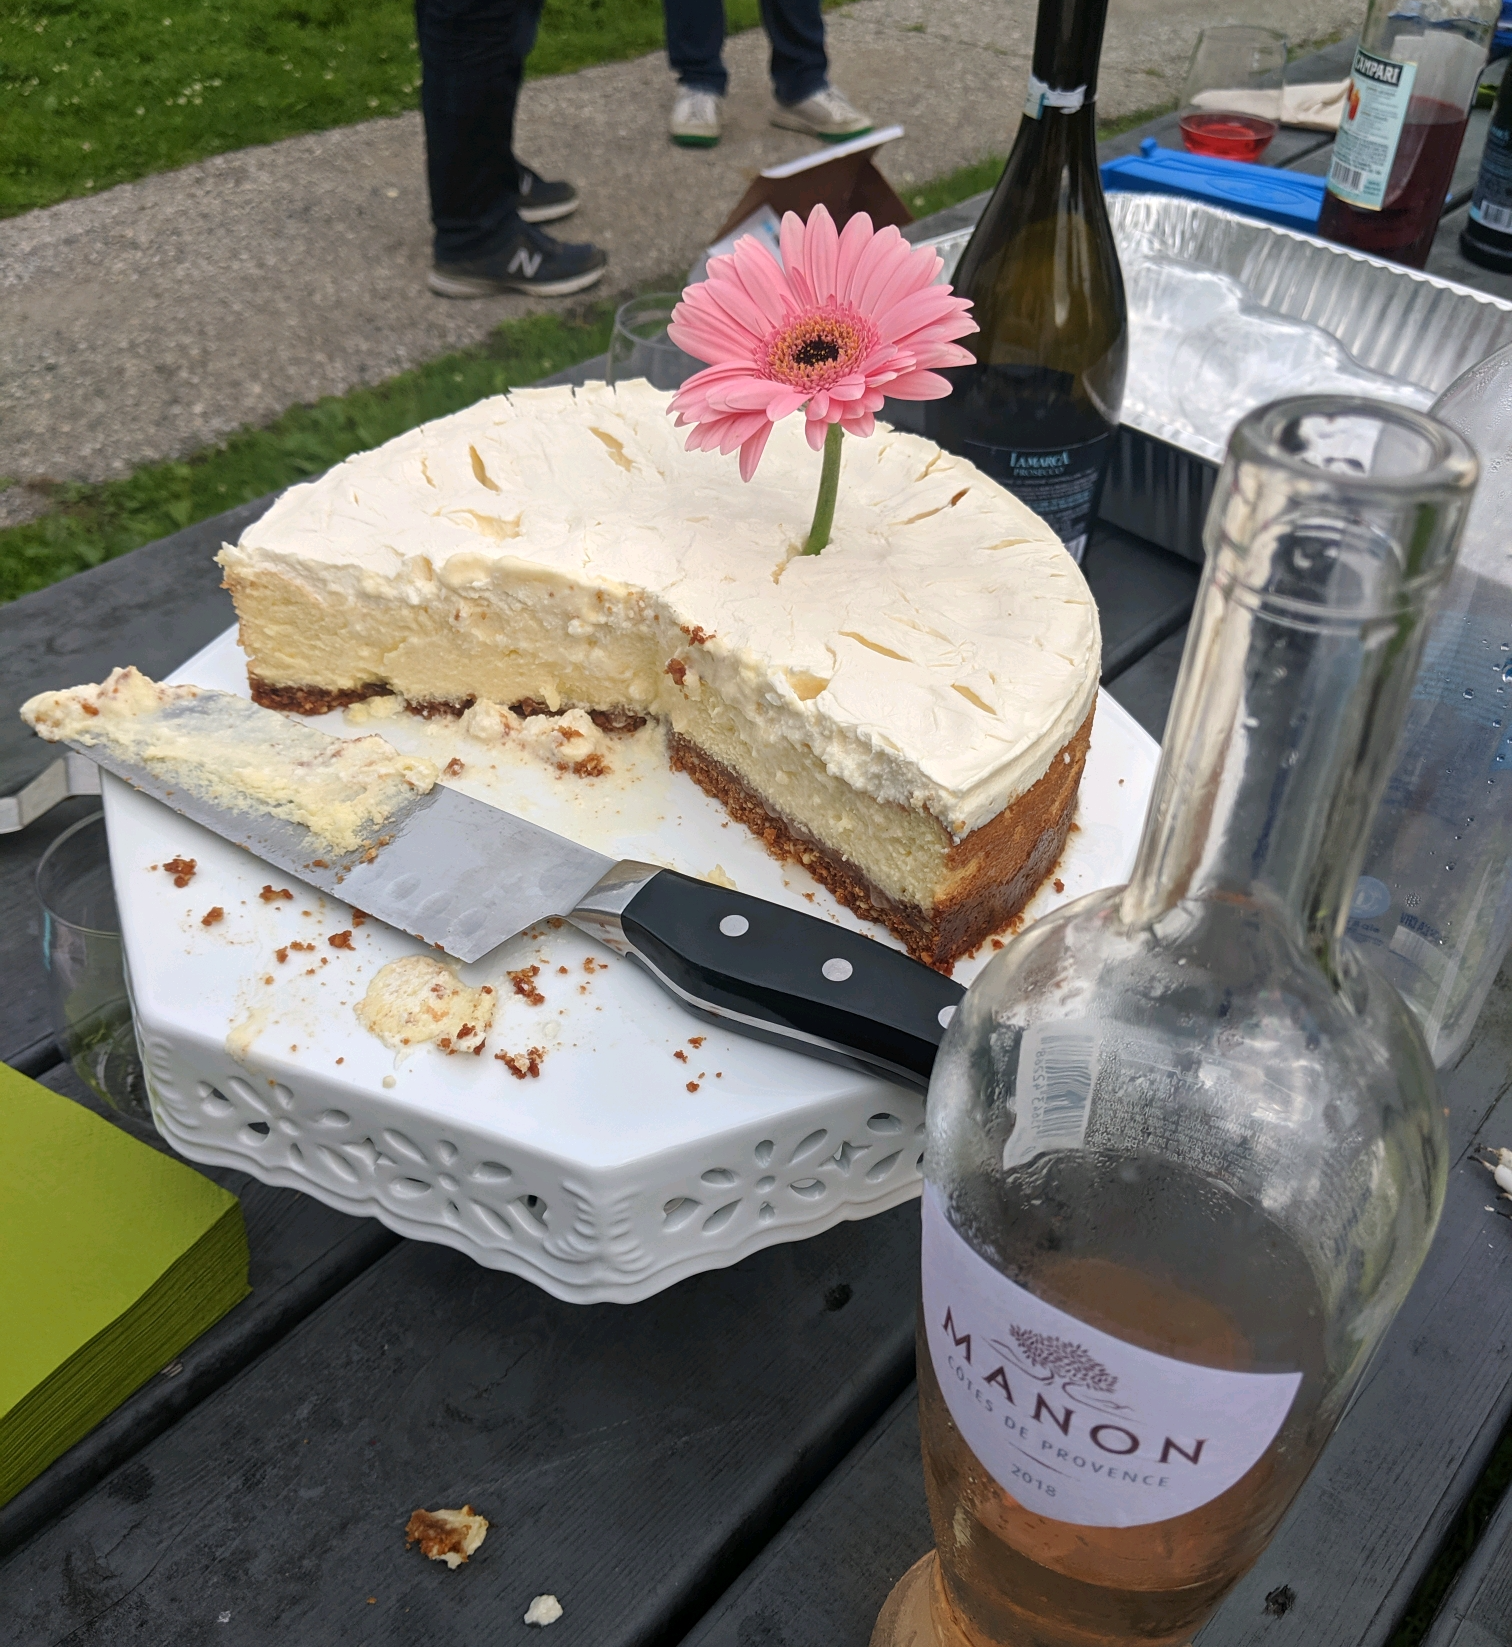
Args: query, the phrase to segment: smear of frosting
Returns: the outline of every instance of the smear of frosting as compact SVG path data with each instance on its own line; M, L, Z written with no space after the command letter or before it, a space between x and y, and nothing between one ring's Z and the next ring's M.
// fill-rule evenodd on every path
M240 811L263 811L303 825L338 853L359 847L404 803L432 789L439 774L431 761L401 754L377 735L341 740L228 693L186 685L158 684L134 668L117 668L104 683L39 694L22 706L21 718L45 739L98 747L212 803Z
M427 955L408 955L385 965L375 974L362 1000L353 1008L360 1023L393 1050L434 1042L447 1053L480 1051L493 1020L497 999L490 985L472 988L460 982L451 966Z

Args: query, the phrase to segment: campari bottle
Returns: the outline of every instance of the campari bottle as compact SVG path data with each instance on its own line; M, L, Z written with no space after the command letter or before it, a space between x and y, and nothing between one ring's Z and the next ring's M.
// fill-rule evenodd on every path
M949 397L925 404L925 432L942 446L972 461L1050 523L1076 560L1081 560L1118 427L1129 351L1125 293L1096 158L1096 79L1108 0L1040 0L1027 101L1005 170L954 273L954 289L971 300L979 332L961 341L977 356L976 364L944 370L954 387Z
M1432 598L1449 571L1477 471L1469 446L1453 431L1409 409L1344 397L1306 397L1259 408L1235 428L1206 527L1207 560L1132 880L1043 917L995 958L969 991L945 1034L928 1097L918 1371L925 1478L937 1548L893 1590L873 1642L1030 1647L1186 1643L1263 1549L1326 1441L1425 1256L1445 1192L1446 1144L1432 1065L1417 1023L1391 986L1358 959L1343 935L1369 827L1412 689Z
M1447 197L1472 102L1500 11L1500 0L1371 0L1354 59L1346 103L1335 144L1317 231L1320 237L1417 268L1425 265Z

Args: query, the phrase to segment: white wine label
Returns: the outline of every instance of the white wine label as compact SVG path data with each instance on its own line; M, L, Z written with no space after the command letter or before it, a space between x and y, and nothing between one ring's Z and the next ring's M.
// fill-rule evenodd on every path
M1265 1453L1285 1419L1301 1381L1301 1372L1262 1374L1218 1370L1162 1356L1085 1324L1020 1287L980 1256L949 1223L935 1187L926 1183L923 1199L922 1304L931 1359L948 1410L972 1452L1003 1489L1024 1507L1054 1520L1090 1526L1125 1527L1161 1522L1197 1509L1236 1484Z
M1097 1065L1099 1037L1095 1020L1068 1020L1031 1025L1024 1033L1019 1048L1016 1094L1016 1125L1004 1149L1003 1165L1008 1171L1028 1163L1045 1150L1079 1148L1085 1138Z
M1386 191L1410 101L1418 64L1391 60L1360 49L1356 52L1350 86L1336 140L1327 188L1340 199L1366 209L1379 210L1385 202Z

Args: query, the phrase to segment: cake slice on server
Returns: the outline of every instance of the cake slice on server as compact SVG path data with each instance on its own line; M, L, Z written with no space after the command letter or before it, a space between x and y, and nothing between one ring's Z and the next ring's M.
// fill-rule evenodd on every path
M943 968L1010 922L1055 864L1070 828L1090 734L1101 658L1097 610L1080 571L1046 524L975 467L920 438L880 428L871 440L848 442L832 540L820 556L802 555L818 464L794 418L776 426L756 478L743 484L733 463L684 449L662 393L636 383L514 391L408 433L288 492L220 558L237 610L253 696L264 705L311 714L397 693L413 713L461 715L473 736L504 736L515 715L583 710L610 729L653 717L665 726L670 759L783 858L799 861L849 908L890 928L915 956Z

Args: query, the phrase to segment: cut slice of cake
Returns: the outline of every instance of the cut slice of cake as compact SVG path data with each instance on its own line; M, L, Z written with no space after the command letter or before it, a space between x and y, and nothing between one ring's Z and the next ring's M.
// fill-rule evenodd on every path
M1096 608L1080 571L1046 524L975 467L920 438L882 428L869 440L847 440L832 541L820 556L802 555L820 465L794 418L777 425L755 480L742 484L734 461L684 451L664 394L641 383L515 391L409 433L287 493L222 556L257 702L309 714L396 692L415 713L461 713L479 702L527 712L588 709L602 725L655 716L666 726L671 760L778 854L801 862L846 905L892 929L915 955L943 967L1009 922L1053 866L1065 844L1090 735L1101 654Z

